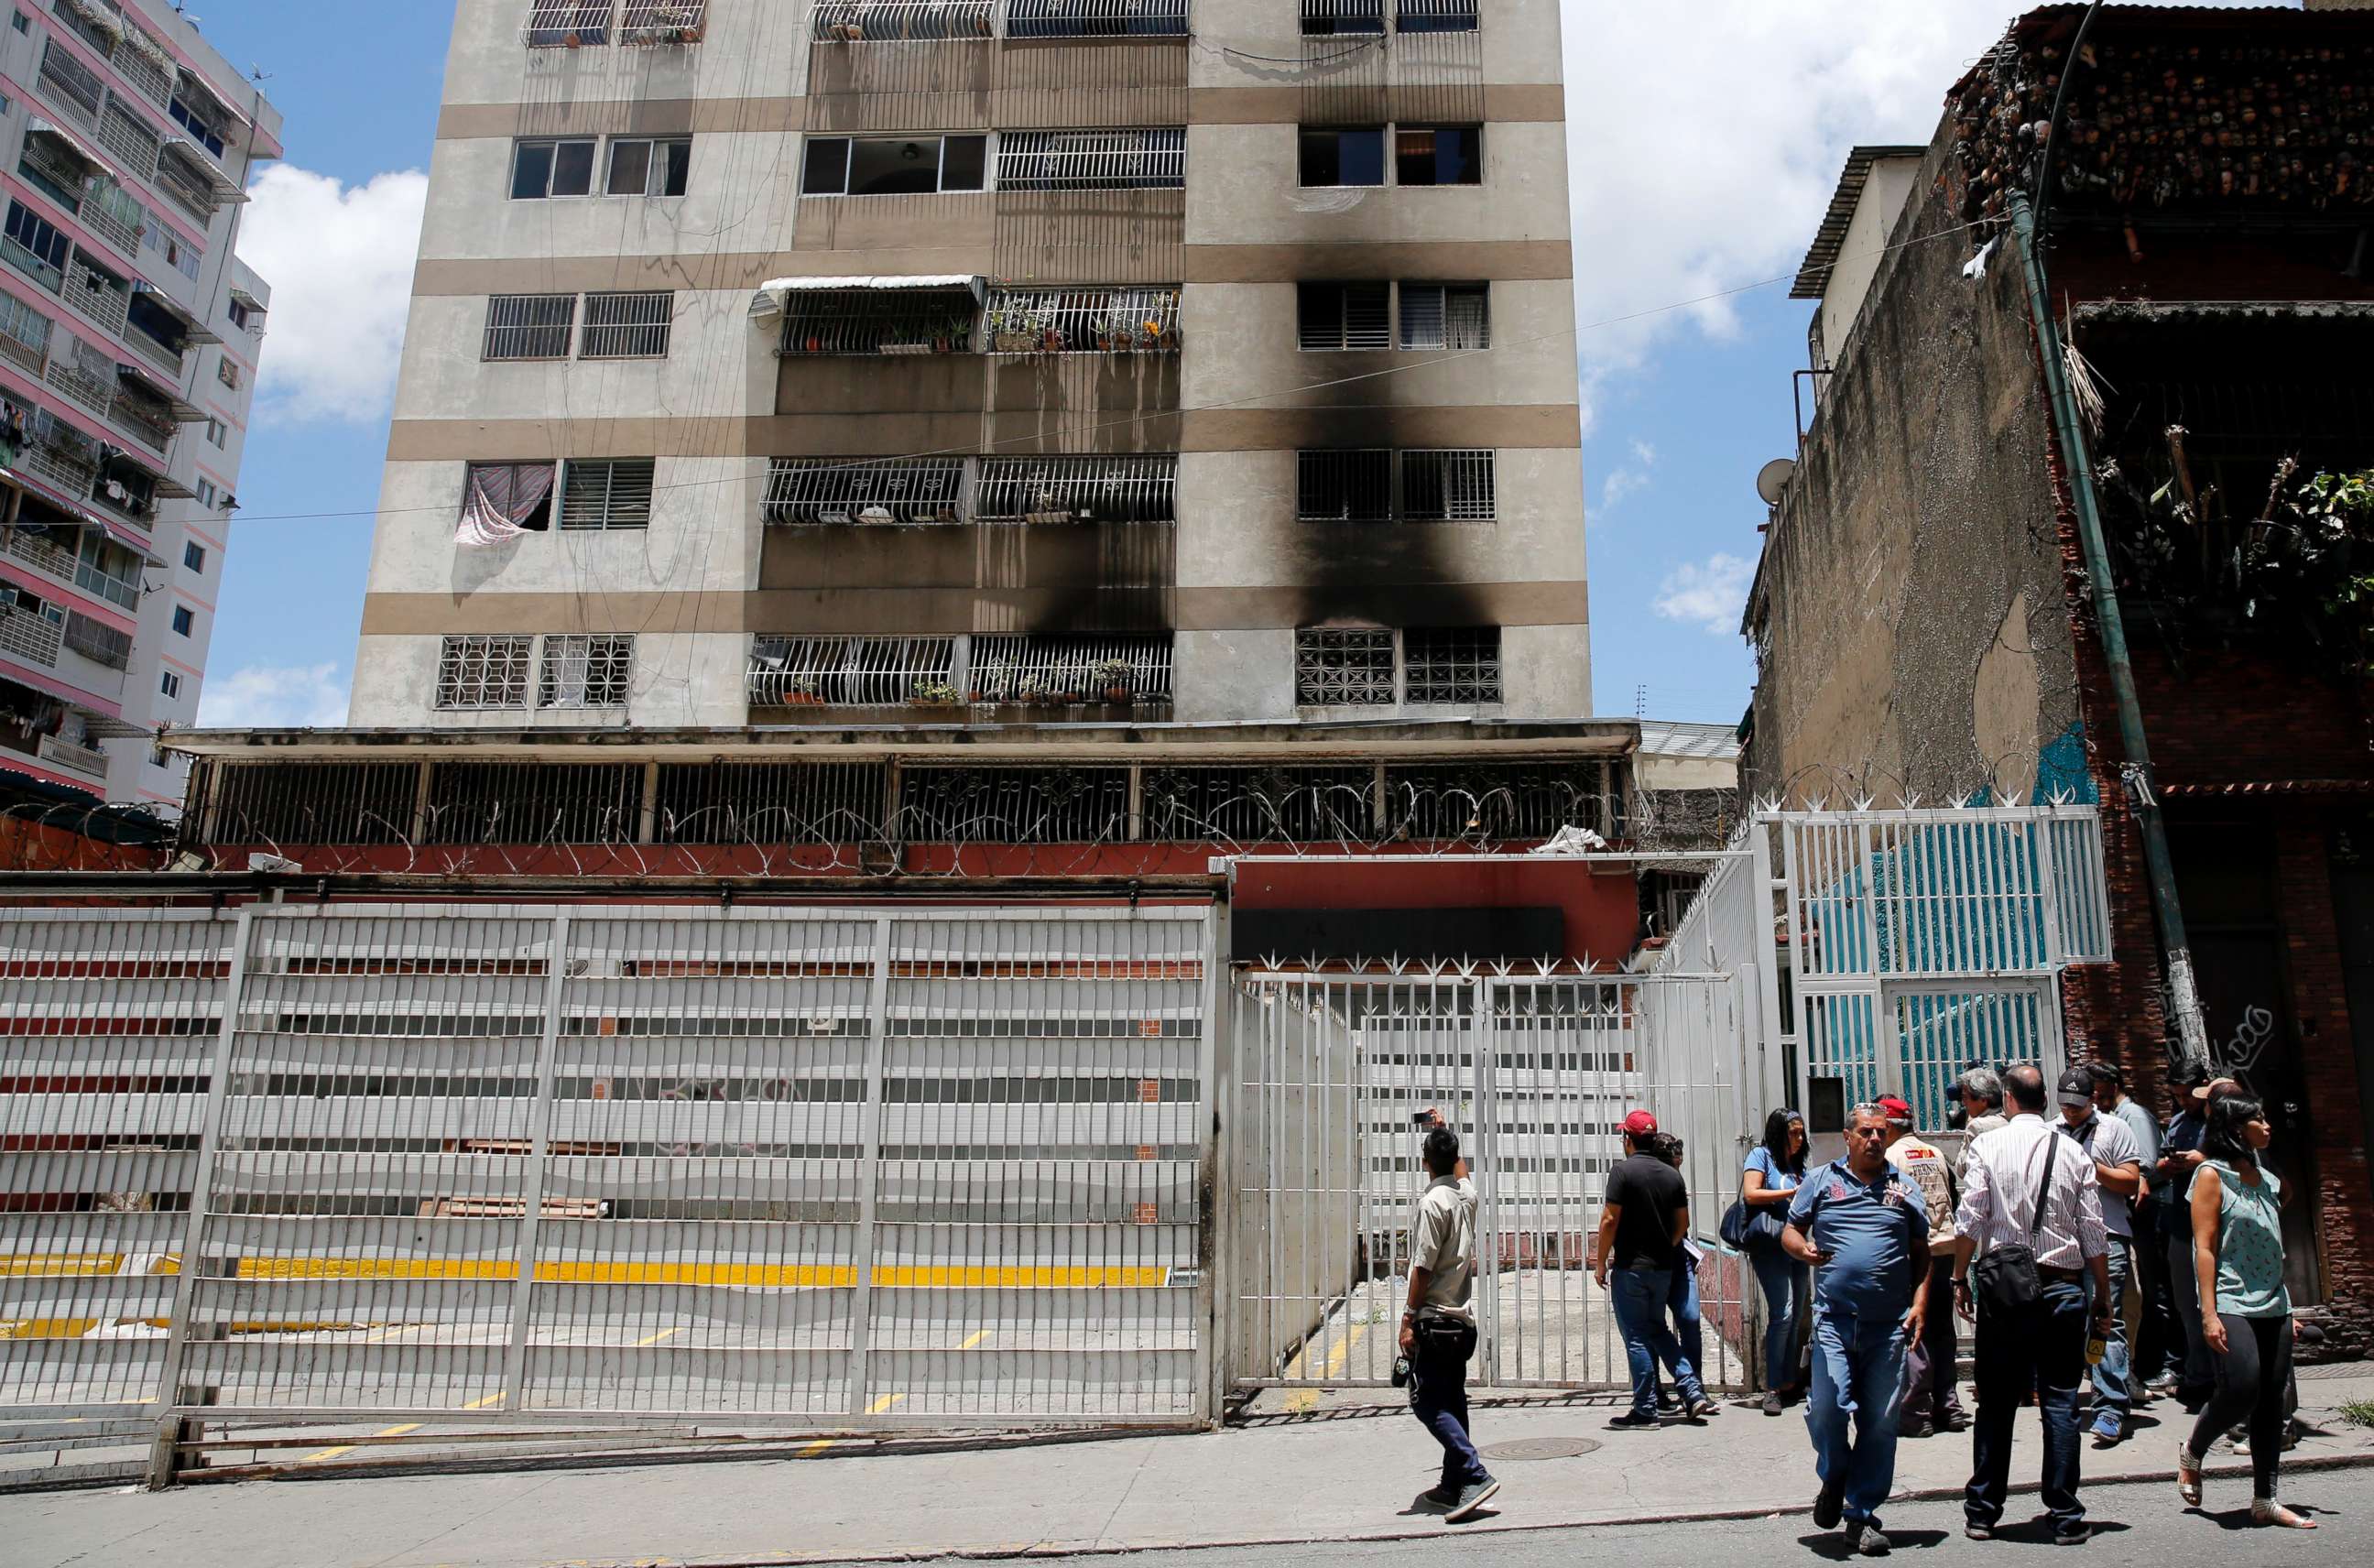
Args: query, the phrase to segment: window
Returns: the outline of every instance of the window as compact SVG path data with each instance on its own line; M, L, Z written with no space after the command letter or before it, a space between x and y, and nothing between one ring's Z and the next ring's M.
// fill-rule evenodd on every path
M241 383L241 367L226 355L217 357L217 378L225 387L236 390Z
M594 137L556 140L523 140L515 145L510 197L515 200L590 195L597 146Z
M760 510L763 522L772 525L903 525L952 524L958 523L964 464L958 457L877 463L862 459L777 457L771 460L768 489Z
M250 325L250 312L246 306L235 299L229 301L226 306L226 314L233 324L244 330Z
M547 635L538 679L536 707L567 709L623 706L628 701L634 639L631 634L605 635Z
M559 525L564 529L644 529L650 523L655 468L654 459L570 459L564 466Z
M1381 522L1393 519L1393 479L1394 454L1388 450L1343 452L1302 452L1298 454L1298 519L1302 521Z
M1481 183L1480 128L1474 126L1453 127L1397 127L1394 134L1396 183L1405 186L1475 184Z
M569 355L577 298L570 294L499 295L490 297L482 360L497 360L566 359Z
M1361 34L1380 34L1384 31L1383 0L1299 0L1300 31L1303 36Z
M535 638L524 635L450 635L442 638L435 696L435 707L444 710L491 710L524 708Z
M545 532L550 528L554 465L548 461L519 463L472 463L465 466L463 513L491 533L505 534L509 528Z
M12 28L20 34L29 34L29 19L26 13L21 10L16 10L12 17Z
M1298 454L1298 519L1305 522L1490 521L1495 517L1495 453L1488 448L1433 451L1305 451Z
M1400 347L1405 349L1482 349L1489 347L1488 316L1488 284L1421 284L1404 283L1400 286Z
M54 226L32 212L20 202L12 198L9 204L5 230L6 237L51 268L63 270L67 258L69 241Z
M171 613L171 629L175 634L188 638L193 632L194 621L194 612L189 606L176 606Z
M584 328L579 348L582 359L663 358L669 352L674 297L670 291L590 293L585 297Z
M206 422L205 437L208 443L219 449L227 446L228 426L221 421L209 419Z
M0 294L0 355L12 360L38 378L44 371L53 329L51 319L13 294Z
M1384 130L1381 127L1333 128L1302 128L1299 134L1299 183L1306 187L1358 187L1384 185Z
M1002 132L999 138L997 183L1000 190L1052 191L1183 188L1185 143L1181 126L1098 130Z
M217 486L210 480L202 477L194 480L195 500L203 510L216 510L220 493Z
M523 41L531 48L556 47L606 44L613 0L530 0L523 33Z
M206 553L204 548L194 541L185 541L183 559L185 567L194 573L203 574L206 566Z
M1475 31L1479 25L1479 0L1397 0L1395 22L1396 30L1404 33Z
M691 146L689 138L652 139L621 139L611 141L605 192L611 195L681 196L687 193Z
M1405 699L1409 703L1454 704L1497 703L1502 701L1500 632L1498 627L1449 629L1407 629L1404 633Z
M170 699L179 699L182 690L182 679L179 674L170 670L162 671L160 681L160 693Z
M1298 348L1306 351L1379 349L1390 348L1390 284L1379 283L1305 283L1298 286Z
M175 92L170 103L169 112L172 120L188 132L192 140L218 160L225 157L226 144L219 126L221 115L217 107L204 98L193 102L186 85Z
M1355 629L1303 629L1297 631L1296 664L1296 701L1300 706L1392 706L1395 701L1394 637L1390 630Z
M985 135L906 137L809 137L805 146L802 194L809 195L864 195L981 191L984 187L987 142Z
M77 611L69 611L65 619L63 639L64 645L98 663L118 670L127 670L134 646L132 635L88 617Z

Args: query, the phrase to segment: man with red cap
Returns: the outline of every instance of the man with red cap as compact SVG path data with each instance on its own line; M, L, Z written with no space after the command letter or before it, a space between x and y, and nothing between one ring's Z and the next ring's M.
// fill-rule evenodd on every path
M1668 1319L1685 1288L1675 1265L1681 1243L1688 1231L1687 1192L1681 1174L1655 1150L1658 1126L1651 1113L1640 1108L1628 1114L1621 1126L1626 1156L1609 1174L1592 1267L1598 1284L1609 1291L1625 1345L1632 1385L1632 1409L1608 1422L1618 1431L1658 1427L1655 1368L1661 1361L1670 1373L1690 1419L1704 1419L1716 1411Z

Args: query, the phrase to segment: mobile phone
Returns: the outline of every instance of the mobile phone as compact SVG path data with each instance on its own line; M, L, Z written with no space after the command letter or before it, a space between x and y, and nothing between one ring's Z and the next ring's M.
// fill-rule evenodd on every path
M1414 1126L1423 1128L1430 1126L1434 1118L1434 1113L1430 1110L1421 1110L1412 1114L1411 1121Z

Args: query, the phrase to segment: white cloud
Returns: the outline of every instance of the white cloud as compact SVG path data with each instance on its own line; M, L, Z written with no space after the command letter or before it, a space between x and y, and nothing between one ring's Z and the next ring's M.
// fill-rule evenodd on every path
M1636 438L1628 443L1632 460L1611 470L1604 480L1598 512L1603 514L1616 507L1628 496L1649 486L1656 461L1656 451L1650 442Z
M228 675L209 678L202 690L198 721L201 726L226 728L335 727L345 725L348 705L348 679L334 663L304 666L248 666Z
M1850 147L1856 143L1927 144L1937 127L1946 88L2001 34L2012 7L1997 0L1688 0L1687 4L1614 5L1561 0L1569 165L1575 233L1579 342L1587 412L1602 384L1649 361L1658 342L1690 328L1720 340L1736 330L1734 304L1722 299L1592 330L1588 325L1792 273L1816 232Z
M302 422L322 419L366 423L383 416L393 397L428 186L427 175L416 171L386 172L349 188L332 177L282 163L269 168L251 186L252 202L243 218L238 253L272 289L269 331L262 351L259 414L266 419Z
M1711 636L1737 632L1754 568L1748 560L1719 551L1701 563L1686 563L1665 575L1651 606L1662 618L1697 626Z

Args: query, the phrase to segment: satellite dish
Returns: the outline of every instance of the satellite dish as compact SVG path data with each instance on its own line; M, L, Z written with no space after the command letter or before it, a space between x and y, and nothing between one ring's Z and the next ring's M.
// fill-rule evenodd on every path
M1788 458L1778 458L1765 464L1756 477L1756 492L1769 505L1779 506L1797 466L1794 460Z

